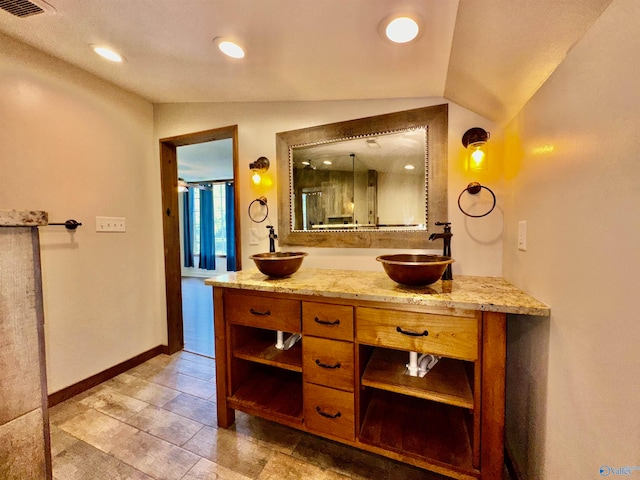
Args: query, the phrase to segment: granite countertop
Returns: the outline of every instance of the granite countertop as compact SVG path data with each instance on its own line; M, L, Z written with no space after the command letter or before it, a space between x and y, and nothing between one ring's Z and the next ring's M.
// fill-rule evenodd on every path
M48 224L48 213L43 211L23 210L0 210L0 227L8 227L25 226L29 227L38 226L43 226Z
M409 287L400 285L389 279L384 272L343 270L307 269L303 267L290 277L277 279L267 277L256 269L249 269L218 276L205 280L205 284L215 287L224 287L259 291L375 301L415 305L471 309L514 314L541 316L549 316L551 308L499 277L455 276L453 281L440 281L424 287Z

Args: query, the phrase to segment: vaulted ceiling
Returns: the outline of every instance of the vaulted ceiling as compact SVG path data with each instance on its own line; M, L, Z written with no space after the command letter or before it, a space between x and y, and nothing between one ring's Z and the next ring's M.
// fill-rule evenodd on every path
M0 9L0 31L157 103L190 102L300 101L418 97L443 97L502 125L508 122L559 65L567 53L605 9L612 0L180 0L46 0L52 7L41 14L20 18ZM417 13L424 22L423 33L412 44L391 44L378 33L382 19L399 12ZM215 37L235 37L246 49L245 59L237 60L222 56L212 42ZM107 45L123 54L127 61L119 65L108 62L94 54L89 45Z

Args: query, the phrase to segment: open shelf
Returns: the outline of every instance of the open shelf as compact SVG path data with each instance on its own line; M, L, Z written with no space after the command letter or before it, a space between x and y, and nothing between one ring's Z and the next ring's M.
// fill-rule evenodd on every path
M302 372L302 353L301 340L288 350L280 350L275 347L275 331L272 338L257 337L241 347L239 347L233 351L234 357L280 368L296 372Z
M465 368L465 362L448 358L441 358L435 366L423 377L413 377L405 373L409 356L408 352L380 348L376 348L369 361L361 380L362 385L447 404L470 409L474 409L474 399Z
M303 420L302 385L302 375L286 371L266 368L257 369L227 400L230 407L292 425L301 424Z
M360 442L410 457L422 462L444 464L468 472L476 472L473 468L473 456L464 409L416 398L378 390L374 390L366 407L359 438Z

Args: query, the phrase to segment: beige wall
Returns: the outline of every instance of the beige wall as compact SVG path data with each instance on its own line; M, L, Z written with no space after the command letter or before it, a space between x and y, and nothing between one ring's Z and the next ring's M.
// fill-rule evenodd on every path
M640 269L640 77L638 21L640 17L640 3L635 0L615 0L506 130L506 163L507 191L505 207L504 276L551 306L551 320L530 319L510 325L508 355L507 440L528 480L600 478L599 467L640 466L640 323L638 317L636 272ZM528 251L516 250L517 221L528 220Z
M262 195L267 196L271 220L277 226L277 189L275 184L257 187L251 184L248 165L262 155L273 161L267 177L274 183L276 176L275 136L277 132L431 105L446 103L443 98L423 98L358 101L250 103L203 103L154 105L156 139L236 124L238 124L240 176L239 180L242 239L242 263L244 268L254 267L249 255L268 250L268 232L260 223L257 227L260 238L260 246L249 246L249 232L253 224L246 213L250 201ZM453 224L453 238L454 274L500 276L502 272L502 238L503 220L501 206L489 216L482 219L466 218L457 208L457 197L470 181L478 180L492 187L502 202L501 137L500 129L486 120L450 102L449 109L449 217ZM367 249L350 249L304 248L309 254L303 266L318 268L342 268L358 270L377 270L382 269L374 257L382 253L391 253L393 250ZM478 126L490 130L495 137L492 168L482 175L468 176L464 169L464 150L461 144L462 134L469 128ZM431 248L429 242L425 242L425 249Z
M2 183L0 190L0 209L38 209L47 211L52 222L73 218L84 223L73 235L61 227L41 227L42 262L49 392L55 392L158 345L166 343L166 324L158 157L153 148L153 115L150 103L0 34L0 168ZM121 216L126 218L127 233L122 234L95 233L95 216Z

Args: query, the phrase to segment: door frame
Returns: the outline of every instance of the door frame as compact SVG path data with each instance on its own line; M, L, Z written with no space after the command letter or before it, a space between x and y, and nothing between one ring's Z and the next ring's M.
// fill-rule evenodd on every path
M165 274L168 353L172 354L183 349L184 345L182 304L180 241L179 225L180 215L178 204L178 178L177 147L207 142L217 140L232 139L233 145L234 212L236 255L236 261L235 270L241 270L241 231L239 211L238 160L238 125L233 125L214 129L160 139L160 157L162 204Z

